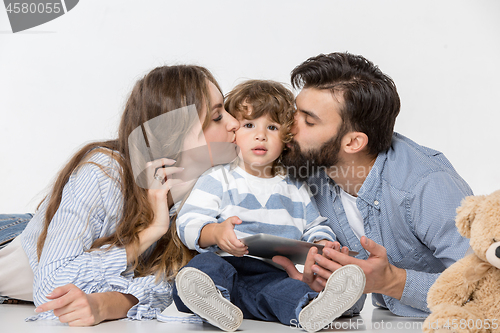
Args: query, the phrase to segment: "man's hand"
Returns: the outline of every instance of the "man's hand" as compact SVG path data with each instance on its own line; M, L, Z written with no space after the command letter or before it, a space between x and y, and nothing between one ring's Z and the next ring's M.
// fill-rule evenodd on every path
M310 247L306 260L304 264L304 272L300 273L292 262L288 258L281 256L276 256L272 258L273 262L274 262L282 266L291 278L302 281L308 284L310 288L319 293L324 287L329 276L325 278L319 275L315 274L312 270L314 266L315 260L315 256L318 255L318 247ZM319 244L324 245L324 249L327 248L331 249L334 251L340 251L340 244L337 242L324 241L320 241Z
M328 279L332 272L345 265L352 264L358 265L364 271L366 278L366 283L364 293L380 293L397 299L401 298L404 288L406 280L406 271L396 267L389 263L387 256L386 249L382 246L364 236L360 239L362 247L370 253L369 259L363 260L348 256L344 251L345 246L342 252L335 251L326 247L323 251L323 256L317 254L313 256L316 264L311 266L310 270L324 279ZM305 275L306 269L303 270Z
M117 319L125 317L129 309L138 302L134 296L130 295L126 295L116 292L86 294L80 289L71 283L52 290L54 291L46 297L53 300L41 305L34 310L38 313L53 310L55 316L57 316L62 323L67 323L71 326L92 326L109 319Z

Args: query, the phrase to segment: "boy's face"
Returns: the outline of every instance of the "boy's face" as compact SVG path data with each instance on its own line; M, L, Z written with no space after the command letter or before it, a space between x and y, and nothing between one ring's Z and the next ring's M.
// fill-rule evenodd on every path
M272 167L273 163L280 155L284 147L279 131L281 125L271 120L268 115L251 120L240 118L240 127L236 132L236 143L240 149L239 155L240 159L239 166L243 168L248 173L258 177L265 178L272 177L273 171Z

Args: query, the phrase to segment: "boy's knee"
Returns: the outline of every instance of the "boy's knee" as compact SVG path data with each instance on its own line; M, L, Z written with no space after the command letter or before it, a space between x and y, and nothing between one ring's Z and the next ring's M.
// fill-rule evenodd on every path
M201 264L202 267L203 266L209 264L207 265L212 265L220 262L224 260L213 252L205 252L203 253L197 254L194 258L190 260L190 262L185 266L188 267L194 267L199 269Z

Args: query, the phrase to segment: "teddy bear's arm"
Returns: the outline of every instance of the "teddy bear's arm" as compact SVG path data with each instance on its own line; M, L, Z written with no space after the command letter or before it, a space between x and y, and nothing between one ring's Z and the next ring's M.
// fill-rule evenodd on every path
M446 269L439 277L429 290L427 298L429 310L435 306L441 304L453 304L461 306L467 302L478 284L478 282L472 283L467 282L464 277L464 273L469 267L473 267L481 262L474 253L461 259Z

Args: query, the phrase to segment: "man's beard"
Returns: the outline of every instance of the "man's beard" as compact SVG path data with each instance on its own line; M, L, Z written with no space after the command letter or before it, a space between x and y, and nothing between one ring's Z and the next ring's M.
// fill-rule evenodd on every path
M340 160L339 154L341 145L341 140L344 134L339 132L335 137L333 137L328 141L322 144L320 148L302 152L298 144L294 139L290 143L291 147L282 154L282 163L286 168L287 172L290 177L301 181L305 181L310 177L316 174L321 169L327 169L336 165Z

